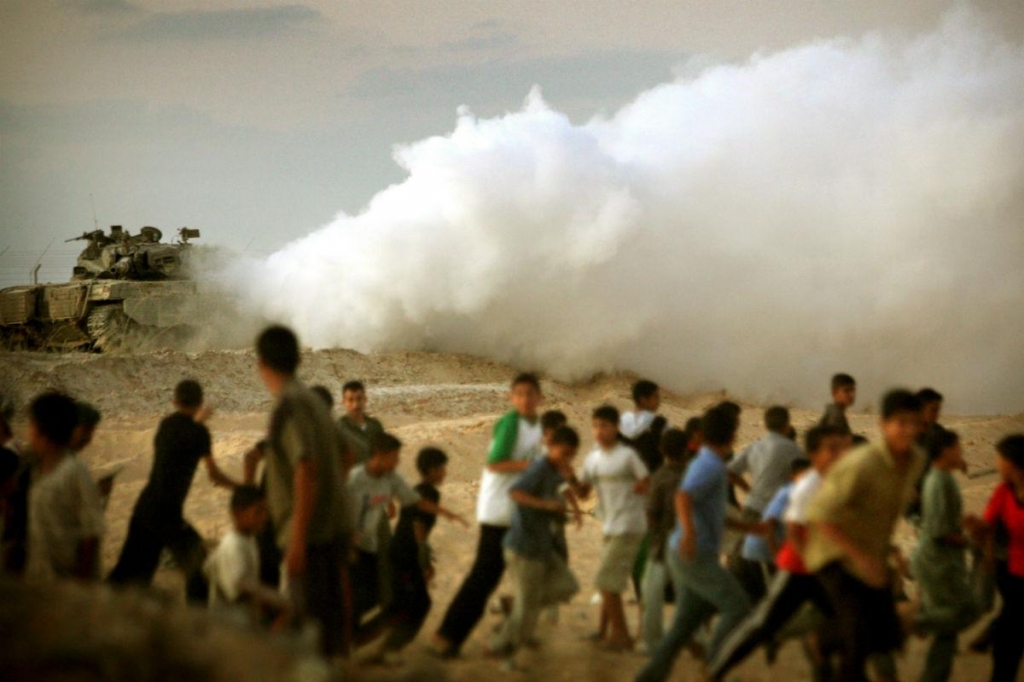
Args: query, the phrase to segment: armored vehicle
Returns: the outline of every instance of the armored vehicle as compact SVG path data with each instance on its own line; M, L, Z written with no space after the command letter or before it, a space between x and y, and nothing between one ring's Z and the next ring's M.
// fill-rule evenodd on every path
M87 245L78 258L70 282L61 284L34 284L0 289L0 336L8 349L111 350L129 347L156 347L177 345L194 331L198 302L197 289L189 271L190 240L201 236L198 229L180 228L176 243L162 243L162 232L154 227L144 227L134 236L120 226L112 226L108 234L101 230L86 233L66 241L86 241Z

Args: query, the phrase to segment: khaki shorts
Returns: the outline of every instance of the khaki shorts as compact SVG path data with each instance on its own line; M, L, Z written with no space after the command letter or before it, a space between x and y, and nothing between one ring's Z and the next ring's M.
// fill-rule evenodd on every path
M625 535L605 536L600 557L600 565L596 578L596 585L599 591L614 593L621 593L627 589L632 570L643 538L643 534L623 534Z

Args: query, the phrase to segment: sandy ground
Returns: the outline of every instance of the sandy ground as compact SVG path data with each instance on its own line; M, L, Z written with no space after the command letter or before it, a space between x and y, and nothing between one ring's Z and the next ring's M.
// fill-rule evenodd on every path
M214 457L228 473L240 475L242 454L263 434L270 402L257 377L251 352L221 351L191 355L169 352L127 356L16 354L0 354L0 388L22 403L45 388L58 388L99 405L105 418L84 459L96 475L120 469L107 513L109 528L103 551L105 569L112 567L125 535L129 516L151 466L153 436L160 417L169 411L171 391L178 379L199 378L216 413L209 423L214 438ZM359 378L369 385L370 411L406 443L400 472L413 482L416 478L413 461L416 450L428 444L442 447L450 454L449 477L441 490L445 504L472 520L482 461L494 420L506 409L507 384L515 369L469 356L426 353L359 354L345 349L306 353L300 373L309 384L323 383L337 395L344 380ZM582 529L569 531L571 565L584 588L562 612L557 625L541 621L541 649L521 655L529 675L502 672L481 654L498 617L488 614L464 649L464 658L446 666L453 679L479 679L493 674L522 678L618 680L631 678L645 662L640 654L611 654L598 651L584 639L597 625L597 608L590 603L601 539L599 523L589 516ZM1007 433L1024 431L1024 416L945 416L942 423L962 433L971 477L960 477L968 511L979 511L997 481L992 469L995 442ZM407 650L410 664L422 658L425 639L435 629L474 556L477 532L441 520L432 539L438 558L438 572L432 591L435 606L419 640ZM631 375L615 375L571 385L545 380L546 408L562 409L585 438L580 459L590 448L589 411L604 401L628 410ZM214 488L200 469L186 503L186 517L209 539L217 538L226 530L228 492ZM758 652L730 676L734 680L808 679L807 668L797 643L786 645L771 669ZM721 394L688 395L665 393L662 411L677 426L725 396ZM989 658L965 653L957 659L954 680L979 680L988 677ZM760 406L745 405L738 445L751 442L762 435ZM912 640L900 662L901 679L915 680L921 668L924 642ZM674 680L698 680L699 668L685 653L676 667ZM856 411L850 420L856 431L875 436L877 417ZM816 420L817 411L793 410L794 424L801 432ZM162 569L156 584L173 590L179 583L175 572ZM899 543L909 548L914 540L908 528L899 529ZM394 673L369 671L372 677L391 678ZM634 628L638 612L633 605L628 612Z

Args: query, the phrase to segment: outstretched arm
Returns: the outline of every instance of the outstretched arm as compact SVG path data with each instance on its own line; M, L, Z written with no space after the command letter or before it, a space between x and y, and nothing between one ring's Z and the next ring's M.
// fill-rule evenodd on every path
M455 521L466 527L470 525L463 517L435 503L425 499L420 499L416 504L419 509L430 514L443 517L449 520Z
M211 454L206 454L203 458L209 478L214 485L219 487L232 488L238 487L239 483L225 474L218 466L214 460Z

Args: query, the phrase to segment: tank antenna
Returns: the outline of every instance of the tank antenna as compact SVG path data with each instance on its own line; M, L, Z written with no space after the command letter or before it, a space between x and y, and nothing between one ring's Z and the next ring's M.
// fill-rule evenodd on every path
M94 194L90 193L90 198L92 207L92 211L94 220L94 226L96 230L99 230L94 198Z

